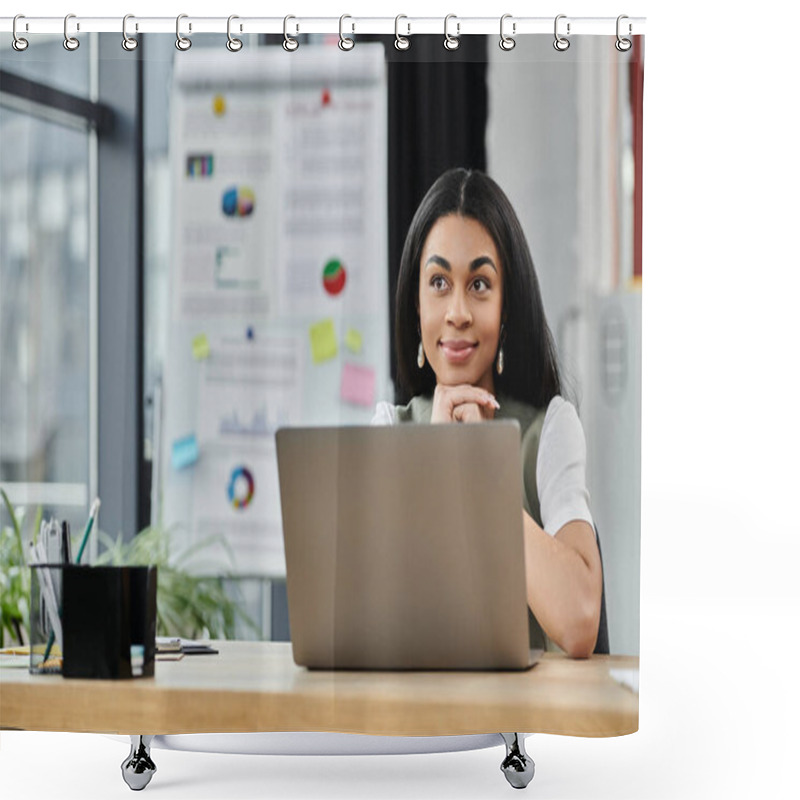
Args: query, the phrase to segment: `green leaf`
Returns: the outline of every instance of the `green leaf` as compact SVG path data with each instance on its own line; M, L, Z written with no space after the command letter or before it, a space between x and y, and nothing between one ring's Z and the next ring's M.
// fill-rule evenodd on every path
M237 620L254 632L258 632L258 628L251 618L226 594L221 578L202 574L204 565L201 556L212 547L222 547L229 561L229 567L223 577L230 577L230 567L234 563L232 550L221 536L208 537L174 552L171 535L179 528L165 529L150 527L143 530L129 542L123 542L121 535L114 539L98 529L98 541L105 548L94 563L118 565L151 564L158 566L157 611L157 629L159 634L195 638L206 635L216 638L232 638L235 634ZM219 562L208 560L208 571L219 571Z
M24 508L14 509L4 489L0 488L0 495L11 521L11 527L6 526L0 529L0 606L2 617L0 621L0 642L5 642L5 632L8 631L10 637L22 644L29 633L30 570L28 566L22 534L22 523L24 519ZM41 516L40 510L37 519Z

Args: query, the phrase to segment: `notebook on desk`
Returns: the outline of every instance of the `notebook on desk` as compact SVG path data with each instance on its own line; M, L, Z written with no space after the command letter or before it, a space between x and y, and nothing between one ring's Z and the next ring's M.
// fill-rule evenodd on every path
M276 435L286 563L290 632L295 663L312 668L373 669L524 669L535 663L542 651L531 651L529 643L522 528L522 486L519 426L511 420L475 425L421 425L280 429Z

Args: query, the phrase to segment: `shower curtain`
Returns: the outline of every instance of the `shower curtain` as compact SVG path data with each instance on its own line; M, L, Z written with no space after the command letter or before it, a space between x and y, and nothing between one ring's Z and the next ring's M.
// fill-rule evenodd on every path
M498 36L456 36L455 24L443 35L394 36L329 34L245 35L240 49L218 34L195 34L185 50L168 34L142 34L136 51L119 48L119 34L87 35L72 53L58 39L33 40L27 53L2 46L0 269L1 478L8 487L53 484L37 503L79 530L95 492L103 498L100 528L128 539L147 526L169 531L175 550L197 549L191 571L220 578L242 613L232 636L291 641L292 575L287 576L275 434L283 428L368 425L383 413L396 423L415 394L403 377L403 337L420 341L419 359L437 383L445 380L435 369L466 357L438 358L422 330L408 330L409 297L424 304L419 261L412 293L401 294L403 254L423 199L444 174L486 175L506 198L529 250L565 408L578 439L584 517L602 551L602 609L590 651L639 656L643 36L622 49L613 35L576 37L566 48L550 35L525 36L498 48ZM508 321L509 282L498 306L497 354L487 361L496 394L513 385L513 370L529 355L504 332L528 327L531 319ZM485 311L472 297L487 289L457 272L455 262L442 269L434 289L463 293L462 339ZM531 613L528 622L549 655L569 648ZM526 479L545 494L541 451ZM638 697L638 668L613 676ZM638 704L624 715L619 734L638 729ZM557 537L557 524L528 509L536 526ZM502 262L506 246L479 220ZM520 266L509 259L493 271L507 277ZM550 398L537 411L551 431ZM507 389L507 404L531 404ZM163 633L203 636L203 632L170 630ZM476 220L476 211L447 213ZM504 346L508 365L497 363Z

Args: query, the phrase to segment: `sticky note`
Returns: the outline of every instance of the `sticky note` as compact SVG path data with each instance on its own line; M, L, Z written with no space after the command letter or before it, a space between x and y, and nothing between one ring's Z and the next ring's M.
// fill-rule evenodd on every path
M345 345L347 349L354 353L358 353L361 352L362 346L362 337L359 331L352 328L348 328L345 337Z
M343 401L361 406L372 407L374 403L375 389L375 373L371 367L345 363L343 366L340 395Z
M203 332L192 339L192 353L195 360L203 360L208 358L210 353L209 343L207 337Z
M336 356L338 352L337 341L333 319L326 319L314 324L309 329L313 362L317 364Z
M199 450L196 438L193 434L174 441L172 445L172 465L175 470L183 469L192 465L198 460L199 454Z

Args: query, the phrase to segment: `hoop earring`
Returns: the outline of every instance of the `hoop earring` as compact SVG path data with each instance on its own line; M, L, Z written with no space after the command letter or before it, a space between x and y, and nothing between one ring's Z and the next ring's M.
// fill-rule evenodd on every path
M417 356L417 364L420 369L424 368L425 362L425 356L422 342L420 339Z
M498 375L502 374L504 370L504 359L503 344L505 337L505 325L504 322L501 326L499 335L500 343L497 356L496 370Z

